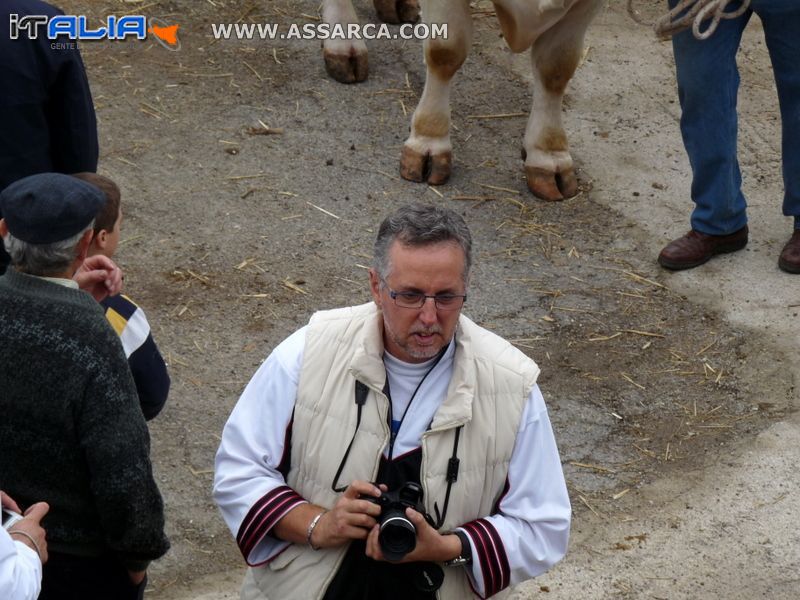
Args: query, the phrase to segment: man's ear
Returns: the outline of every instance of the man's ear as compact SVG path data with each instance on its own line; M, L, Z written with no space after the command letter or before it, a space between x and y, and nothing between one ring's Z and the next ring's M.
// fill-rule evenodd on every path
M377 272L374 268L370 268L369 271L370 289L373 299L379 308L382 307L382 302L380 286L380 278Z
M78 243L76 247L76 259L81 261L81 263L87 258L89 249L94 235L94 231L92 229L88 229L81 238Z
M0 238L4 238L9 232L8 228L4 219L0 218Z
M106 229L102 229L94 235L94 243L100 250L104 250L106 248L108 237L108 232Z

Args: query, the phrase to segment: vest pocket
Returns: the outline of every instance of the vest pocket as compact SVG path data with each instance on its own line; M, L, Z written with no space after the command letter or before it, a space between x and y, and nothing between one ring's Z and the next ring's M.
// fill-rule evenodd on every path
M279 571L285 568L303 552L308 549L306 547L298 544L291 544L286 550L282 552L271 561L268 563L267 567L272 571Z

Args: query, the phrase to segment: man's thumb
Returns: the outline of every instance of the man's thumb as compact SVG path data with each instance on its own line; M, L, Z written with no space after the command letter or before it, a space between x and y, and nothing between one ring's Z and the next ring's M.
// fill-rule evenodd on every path
M25 511L24 516L25 518L29 518L39 523L49 511L49 507L48 503L44 502L40 502L31 506Z

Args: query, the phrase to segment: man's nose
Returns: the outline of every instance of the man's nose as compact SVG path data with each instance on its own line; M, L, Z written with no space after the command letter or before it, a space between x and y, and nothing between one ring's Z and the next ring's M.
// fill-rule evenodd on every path
M438 319L438 314L434 298L430 297L426 297L424 302L420 310L419 320L427 326L435 324Z

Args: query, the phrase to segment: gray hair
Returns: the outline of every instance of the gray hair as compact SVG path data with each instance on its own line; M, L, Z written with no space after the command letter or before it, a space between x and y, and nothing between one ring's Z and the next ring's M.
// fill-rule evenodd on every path
M93 230L94 220L84 230L68 239L48 244L34 244L20 240L9 233L3 238L6 250L11 258L11 263L19 270L30 275L43 276L52 276L62 274L76 258L76 248L78 243L87 231Z
M469 229L463 218L452 210L431 205L412 204L400 208L381 223L374 247L373 266L382 279L388 277L390 269L389 250L393 242L397 240L404 245L417 247L451 241L456 243L464 250L465 262L463 278L466 284L471 264L472 237Z

